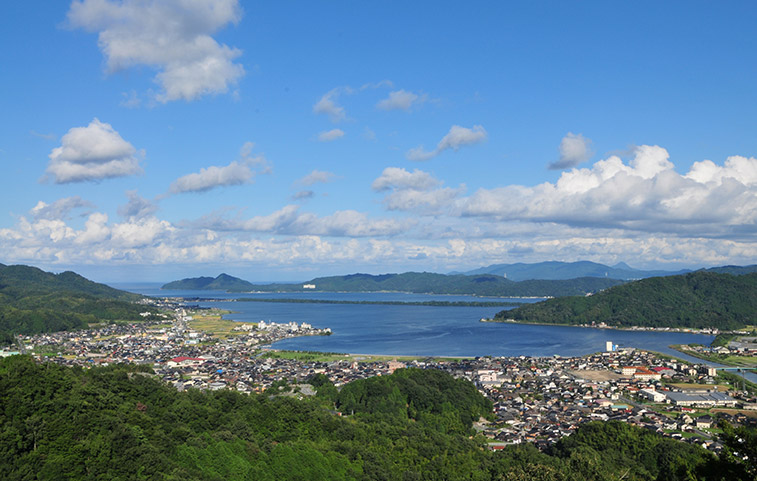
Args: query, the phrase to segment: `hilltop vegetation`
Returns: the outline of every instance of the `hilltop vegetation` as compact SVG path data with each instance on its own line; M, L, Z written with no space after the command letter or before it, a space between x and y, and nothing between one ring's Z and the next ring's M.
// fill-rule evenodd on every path
M82 328L93 322L105 320L142 320L138 313L154 310L146 306L135 304L142 296L118 290L102 284L95 283L73 272L65 272L58 274L48 273L34 267L20 265L8 266L0 264L0 343L10 342L13 334L30 334Z
M400 274L385 274L381 275L359 274L315 278L304 283L316 286L307 290L302 284L278 284L254 285L246 281L223 274L214 279L209 277L193 278L172 282L163 286L164 289L220 289L232 292L375 292L386 291L431 294L449 294L506 297L538 297L580 295L599 291L624 282L613 279L589 277L567 280L532 280L516 282L495 275L446 275L442 274L409 272Z
M644 279L612 288L589 297L569 297L549 300L498 313L494 319L513 319L519 321L577 325L603 322L611 326L626 327L632 326L737 329L753 323L757 317L757 273L739 275L721 274L705 271L699 271L684 275Z
M491 409L491 405L468 383L434 370L398 370L394 375L348 383L340 394L322 374L312 381L319 394L303 400L266 394L246 395L226 390L207 392L192 390L180 392L150 377L149 368L122 365L82 370L51 364L36 364L27 355L0 359L0 479L8 480L138 479L175 481L194 480L505 480L725 480L752 479L754 463L729 454L720 461L699 446L685 444L624 423L587 423L545 454L530 445L510 446L496 453L484 449L484 439L474 434L470 422ZM740 452L755 453L754 430L726 430L726 446L739 445ZM335 415L333 400L345 416Z
M247 292L255 290L256 286L250 282L222 273L215 278L211 277L206 277L188 278L168 283L162 286L162 289L187 290L217 290L233 292Z

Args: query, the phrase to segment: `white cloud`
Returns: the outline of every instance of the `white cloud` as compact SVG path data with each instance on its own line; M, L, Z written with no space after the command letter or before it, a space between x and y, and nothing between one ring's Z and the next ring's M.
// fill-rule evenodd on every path
M313 170L313 171L301 179L296 182L302 185L309 186L318 183L327 183L334 179L336 175L330 172L317 170Z
M745 185L752 186L757 184L757 163L754 158L748 158L741 156L732 156L728 157L723 167L718 166L713 162L709 160L694 163L689 172L685 177L696 181L703 184L714 183L720 186L725 179L733 179Z
M343 130L336 128L338 129L334 129L327 131L323 131L319 133L318 138L319 142L328 142L336 140L344 136L345 132Z
M393 88L393 82L389 80L382 80L382 81L363 84L360 88L361 91L365 90L369 90L381 88Z
M337 237L393 236L405 231L414 225L415 221L400 221L392 219L372 219L365 214L352 210L337 211L330 215L321 217L311 213L300 213L297 205L288 205L268 215L262 216L256 216L246 220L224 218L221 214L215 213L188 224L194 228L198 228L219 231L239 231L268 233L282 235L313 235Z
M33 218L37 220L43 219L52 220L67 219L71 211L80 208L95 208L94 204L85 200L78 196L73 196L57 200L51 204L48 204L43 201L39 201L35 207L30 212Z
M72 265L95 264L112 266L189 264L208 263L271 266L313 266L333 272L354 272L369 265L381 272L407 270L407 258L413 258L416 266L432 270L461 269L501 262L534 262L546 259L577 260L586 259L610 264L631 259L649 266L750 264L757 255L757 246L752 235L740 240L658 233L635 233L627 230L572 227L556 224L524 221L469 224L475 219L457 218L457 233L426 238L414 237L417 231L413 223L390 219L373 219L365 214L349 210L336 212L324 217L299 212L295 206L287 206L272 214L244 220L203 219L191 225L176 226L151 216L118 223L110 222L106 214L97 212L90 214L83 229L74 229L63 220L21 216L13 228L0 228L0 247L6 262L67 267ZM477 230L478 226L490 227L487 232ZM438 222L435 218L427 227L433 227ZM723 179L723 186L731 181Z
M402 110L409 111L413 105L417 105L426 101L427 97L426 95L421 96L412 92L401 90L390 92L387 98L380 101L376 104L376 107L381 110Z
M426 191L410 189L398 190L387 195L384 200L384 205L388 210L401 211L415 211L420 213L436 215L442 213L451 202L465 192L465 184L455 189L447 187Z
M154 246L162 237L171 233L174 229L167 221L163 221L153 217L139 219L114 225L111 229L111 234L110 245L117 248L127 249L132 248L141 248L147 246Z
M247 183L253 178L254 174L251 168L245 164L234 161L226 166L212 166L205 168L201 168L200 172L188 174L179 178L171 184L169 191L174 194L178 193L195 192L202 192L210 190L217 187L239 185Z
M254 146L253 142L246 142L240 150L240 160L232 162L225 166L212 166L205 168L201 168L200 172L184 175L173 182L169 188L171 194L191 192L204 192L217 187L241 185L251 182L256 173L270 173L270 167L262 155L252 156L251 152ZM259 170L255 171L253 166L257 166Z
M139 196L136 190L131 190L126 192L128 199L128 203L118 207L117 211L120 216L128 218L141 218L153 215L158 209L157 205Z
M76 244L89 245L107 240L110 234L110 230L107 225L108 221L108 216L103 213L95 212L89 216L86 222L84 231L78 232L74 242Z
M384 197L384 205L388 210L409 211L418 211L422 213L436 213L465 191L465 186L463 185L456 189L441 187L441 182L428 173L417 169L411 173L404 169L395 167L390 167L383 170L382 175L372 182L372 190L379 192L391 191Z
M450 149L457 151L461 146L475 144L485 141L487 137L487 133L483 127L479 125L475 125L471 129L463 127L457 125L453 125L445 136L441 140L433 151L424 151L423 145L409 150L406 155L409 160L420 161L428 160L440 154L446 150Z
M338 122L347 119L345 110L337 101L341 93L350 93L353 91L348 87L337 87L323 95L313 106L313 112L316 114L324 114L329 116L332 122Z
M325 217L319 218L312 214L305 214L299 217L292 227L291 233L298 234L318 235L334 237L353 237L394 236L407 230L414 223L400 221L393 219L370 219L367 214L351 210L342 210Z
M574 167L588 160L592 156L591 147L591 140L586 138L581 134L574 134L569 132L561 141L559 148L560 154L559 160L549 165L549 169L558 170Z
M123 139L109 124L101 122L96 118L86 127L78 127L72 128L61 138L61 146L53 149L49 155L50 160L43 180L51 177L56 183L65 183L102 180L103 179L138 174L142 172L139 162L144 153L139 152L128 142Z
M372 184L373 191L383 191L395 189L429 190L439 185L440 181L427 172L416 169L412 172L408 172L406 169L397 167L387 167L377 179Z
M232 61L241 55L241 51L219 43L210 36L230 24L237 24L243 15L237 0L125 0L118 2L107 0L81 0L72 2L68 15L68 22L72 27L98 33L98 44L106 59L107 71L112 72L136 66L147 65L158 70L155 80L163 90L155 97L158 101L165 102L183 99L189 101L207 94L224 93L244 75L244 67Z
M591 169L574 169L564 172L555 184L545 183L532 187L514 185L493 189L481 189L461 203L461 214L469 216L482 216L500 220L520 220L534 222L553 222L571 226L593 228L619 228L633 231L658 232L709 237L754 232L757 221L757 158L730 157L722 168L709 161L696 163L686 175L678 174L669 160L667 150L656 146L639 146L628 165L615 156L596 162Z
M309 199L315 196L315 195L314 191L310 190L301 190L294 194L292 197L293 200L302 200Z

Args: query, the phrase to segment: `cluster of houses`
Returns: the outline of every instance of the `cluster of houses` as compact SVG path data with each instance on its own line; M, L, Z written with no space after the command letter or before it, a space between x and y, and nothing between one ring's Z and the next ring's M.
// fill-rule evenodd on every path
M447 371L454 376L470 380L494 403L496 421L478 426L492 441L493 448L513 443L533 442L544 447L571 433L582 423L594 420L623 420L673 437L683 437L683 432L694 431L702 436L684 438L716 450L720 446L704 432L713 422L712 417L699 415L694 409L727 408L757 408L753 399L743 392L721 392L714 385L714 370L704 365L696 366L631 349L617 349L582 357L483 357L450 362L431 358L409 362L368 362L349 356L329 362L322 362L276 358L263 348L266 344L286 337L328 333L304 323L276 323L240 324L237 335L227 339L216 339L188 327L189 314L178 310L176 318L149 329L142 324L104 326L98 329L37 335L24 338L24 346L43 348L51 361L82 366L126 362L152 365L156 375L180 390L191 388L212 390L231 389L247 393L262 392L284 381L295 388L286 391L291 395L305 396L315 393L306 382L313 374L324 374L338 387L353 380L392 373L396 369L409 366ZM737 424L751 422L745 415L719 412L717 417L724 417ZM698 391L674 384L697 382Z
M731 395L717 390L712 377L715 373L706 366L694 366L660 358L651 353L629 349L577 358L528 358L483 358L456 365L441 366L456 375L470 378L494 403L496 422L480 428L492 439L491 447L496 449L508 444L531 442L543 447L571 433L582 423L594 420L622 420L666 435L699 443L716 450L721 447L708 433L699 430L712 428L713 417L695 412L694 408L735 407L757 408L750 396L740 392ZM717 414L735 424L751 423L751 419L743 414L732 414L725 411ZM698 436L682 434L694 431ZM677 384L694 381L695 385Z
M741 336L736 340L732 340L725 346L687 345L686 349L702 356L707 357L713 354L725 356L753 356L757 355L757 337L747 336Z

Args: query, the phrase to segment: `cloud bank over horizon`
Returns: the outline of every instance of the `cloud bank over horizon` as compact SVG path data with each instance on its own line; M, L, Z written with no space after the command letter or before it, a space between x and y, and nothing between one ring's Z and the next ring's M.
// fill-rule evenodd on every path
M289 204L273 212L245 218L220 211L176 222L156 217L157 205L132 191L125 192L128 202L119 208L122 221L113 221L92 202L77 196L60 199L50 204L41 201L12 228L0 229L0 246L11 260L52 264L81 262L150 263L232 262L292 265L300 260L327 265L373 262L395 268L416 260L448 268L485 265L508 260L550 259L573 260L585 259L608 262L648 260L645 265L715 264L740 259L745 263L757 254L757 247L751 240L757 224L757 158L731 155L721 166L710 160L696 161L686 173L678 174L664 147L646 145L635 148L627 162L614 155L598 161L589 167L564 171L556 182L531 186L507 185L466 194L466 186L444 187L444 182L424 170L388 167L366 188L383 197L382 203L387 213L413 213L413 217L376 217L354 210L339 210L323 217ZM170 190L177 192L195 192L247 182L252 172L236 161L225 167L211 167L178 179ZM305 186L332 181L337 174L315 170L295 182ZM73 228L71 212L84 209L86 220L82 228ZM250 145L242 153L249 156Z

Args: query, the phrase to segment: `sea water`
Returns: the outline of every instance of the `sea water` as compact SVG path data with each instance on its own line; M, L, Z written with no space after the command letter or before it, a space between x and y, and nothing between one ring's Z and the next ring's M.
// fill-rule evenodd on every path
M511 307L479 307L355 304L288 303L272 302L235 302L239 298L319 299L343 301L410 302L438 301L493 302L534 302L539 299L515 299L397 293L227 293L215 291L160 290L158 285L132 284L115 286L146 295L165 297L194 297L202 299L191 303L204 307L214 307L231 311L226 318L242 322L272 321L277 323L306 322L317 328L330 328L334 335L292 338L274 343L273 348L284 349L352 353L423 356L579 356L604 350L606 341L611 341L621 347L631 347L655 351L701 363L670 348L671 344L710 343L713 336L673 332L631 331L563 326L481 322L481 318L491 318L498 312Z

